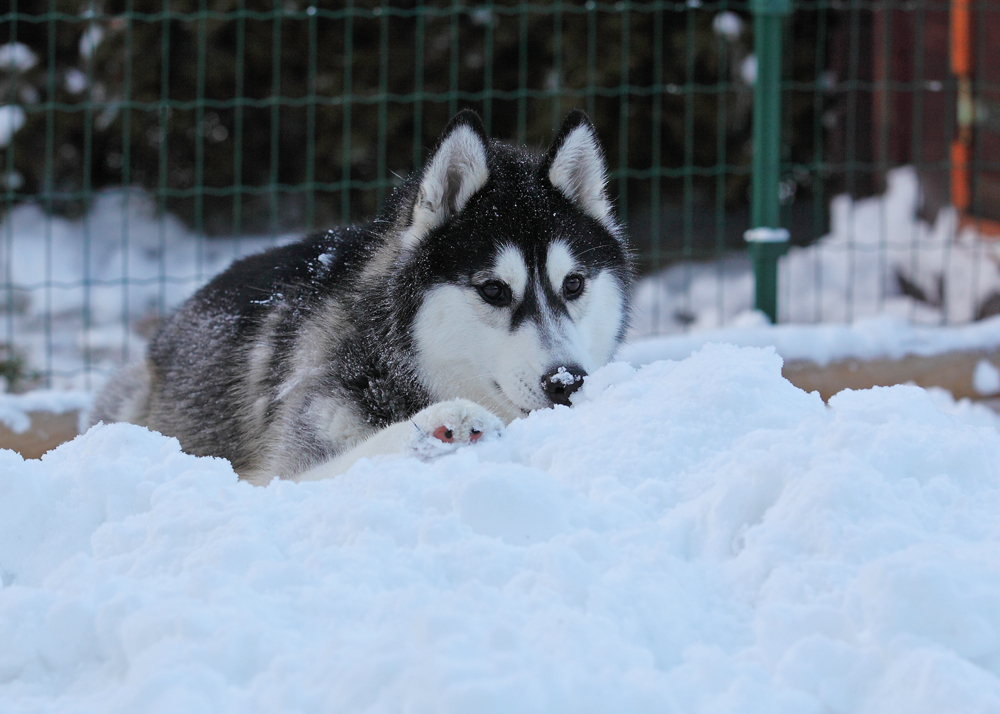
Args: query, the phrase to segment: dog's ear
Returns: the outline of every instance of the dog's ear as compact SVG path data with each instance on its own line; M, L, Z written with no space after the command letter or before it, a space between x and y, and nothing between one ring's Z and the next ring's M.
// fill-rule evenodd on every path
M458 113L447 126L432 157L423 172L412 214L410 224L401 237L402 246L407 249L414 247L429 233L464 208L470 198L485 184L489 177L487 165L487 135L479 117L474 111L466 109Z
M607 170L605 160L594 126L582 110L573 110L566 117L561 128L547 154L547 175L550 183L585 213L598 221L614 234L619 230L613 216L611 204L606 192Z

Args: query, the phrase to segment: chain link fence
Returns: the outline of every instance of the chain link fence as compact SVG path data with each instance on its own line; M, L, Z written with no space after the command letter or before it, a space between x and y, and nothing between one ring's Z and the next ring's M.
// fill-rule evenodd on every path
M476 108L493 136L544 148L566 111L579 106L592 116L606 148L617 209L629 228L639 271L635 335L747 323L754 283L742 237L749 224L753 101L757 68L751 7L745 2L336 2L221 0L8 0L0 21L0 371L12 389L42 383L92 388L117 365L138 358L158 319L233 258L306 232L371 217L401 176L421 166L441 129L459 108ZM783 25L780 192L781 218L794 246L779 265L779 321L848 321L884 312L929 323L964 322L1000 311L1000 282L992 240L1000 219L1000 68L987 58L1000 41L1000 3L983 0L876 2L797 2Z

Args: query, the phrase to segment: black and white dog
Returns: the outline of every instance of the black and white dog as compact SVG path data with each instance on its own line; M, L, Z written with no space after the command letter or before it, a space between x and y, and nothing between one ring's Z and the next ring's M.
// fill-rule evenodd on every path
M463 110L447 126L427 167L407 179L393 194L381 214L370 224L321 234L238 261L202 288L165 323L150 345L146 361L114 378L99 397L91 421L129 421L176 437L188 453L226 457L243 479L262 484L275 477L313 480L341 473L360 457L399 453L435 454L503 430L503 424L532 410L568 403L587 372L607 363L624 337L628 321L631 269L626 239L607 195L605 160L593 127L584 112L570 112L549 150L541 155L488 138L477 114Z

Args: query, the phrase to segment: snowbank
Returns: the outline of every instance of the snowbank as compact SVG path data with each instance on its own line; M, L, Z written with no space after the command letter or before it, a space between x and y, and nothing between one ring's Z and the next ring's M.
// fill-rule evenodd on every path
M55 414L62 414L70 412L79 412L79 428L82 432L86 427L86 415L93 405L93 394L89 392L52 390L37 390L22 394L10 394L0 392L0 423L16 434L24 433L31 427L31 412L43 412Z
M365 461L335 481L254 488L237 481L227 462L183 455L174 441L129 425L100 426L34 462L0 451L0 700L8 712L258 712L291 711L451 712L983 712L1000 710L1000 441L996 418L985 409L908 386L842 393L827 406L780 378L781 361L772 351L711 345L683 362L661 362L639 369L614 363L589 378L575 407L539 412L513 423L504 437L429 463L408 459Z
M36 204L20 204L0 221L0 274L11 279L0 284L0 315L31 370L55 371L52 387L92 389L122 363L141 359L152 322L159 315L174 308L235 259L294 238L250 236L227 240L209 240L191 231L171 215L158 215L154 198L138 190L118 190L97 194L86 217L77 221L48 215Z
M757 324L694 332L686 334L637 339L619 349L618 358L638 366L665 359L678 360L685 358L708 343L724 343L747 347L773 347L786 360L807 360L822 366L835 361L851 358L865 360L886 358L899 359L911 355L927 357L958 351L990 351L1000 348L1000 316L970 324L950 327L924 327L912 325L903 319L886 316L863 319L849 325L826 324L814 325L771 325L761 312Z
M914 168L906 167L889 172L885 195L856 201L842 195L830 202L831 232L809 247L793 248L779 260L778 320L782 323L846 323L882 315L924 325L960 324L973 320L977 310L989 296L1000 291L1000 243L983 241L972 227L960 229L954 209L943 208L933 226L916 218L921 188ZM754 305L754 282L749 256L742 253L713 262L681 262L641 281L637 290L633 337L715 329L736 324ZM924 302L903 293L897 279L898 273L925 294Z

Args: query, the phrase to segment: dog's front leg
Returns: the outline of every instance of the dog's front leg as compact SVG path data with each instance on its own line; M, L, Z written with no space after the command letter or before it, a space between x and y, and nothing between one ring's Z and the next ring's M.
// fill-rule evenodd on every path
M434 404L420 411L409 420L395 423L379 431L352 449L295 477L295 481L311 481L329 478L345 472L359 459L387 455L411 455L426 459L449 453L460 447L482 439L497 436L504 431L504 424L494 413L469 400L457 399Z

